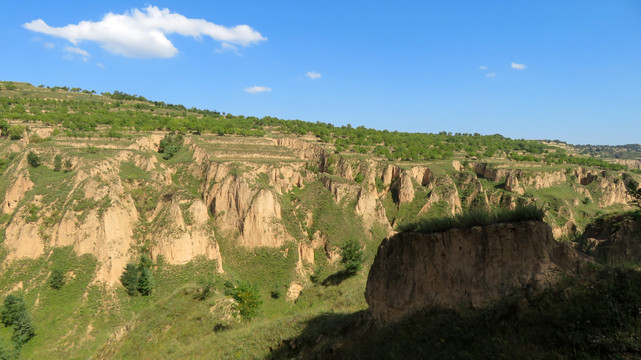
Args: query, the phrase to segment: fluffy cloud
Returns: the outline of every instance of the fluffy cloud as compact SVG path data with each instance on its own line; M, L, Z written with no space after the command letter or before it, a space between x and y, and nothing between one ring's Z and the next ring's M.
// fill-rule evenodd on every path
M180 35L196 38L207 36L224 44L247 46L266 40L260 33L247 25L239 25L232 27L227 27L209 22L203 19L191 19L177 13L173 13L168 9L161 9L151 5L141 10L135 9L123 14L108 13L99 22L82 21L77 24L71 24L61 27L52 27L46 24L42 19L34 20L23 25L28 30L66 39L75 45L82 41L95 41L108 52L128 57L147 58L159 57L164 58L175 56L178 51L166 35L176 33Z
M519 70L522 70L526 68L526 65L522 64L520 64L512 62L511 64L511 68Z
M322 77L322 74L319 73L314 71L310 71L306 73L305 76L313 80L318 79Z
M271 88L263 86L252 86L254 87L245 88L245 92L253 94L258 93L267 92L271 92L272 90Z

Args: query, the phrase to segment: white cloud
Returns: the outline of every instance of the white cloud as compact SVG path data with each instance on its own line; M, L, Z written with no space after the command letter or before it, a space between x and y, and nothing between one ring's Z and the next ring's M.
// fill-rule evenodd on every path
M106 67L101 63L96 63L97 66L103 69Z
M479 69L484 70L488 70L487 66L482 66L484 65L480 66L479 65Z
M209 22L203 19L191 19L177 13L172 13L168 8L162 9L151 5L141 10L135 8L123 14L108 13L99 22L82 21L77 24L71 24L61 27L52 27L46 24L41 18L22 25L28 30L66 39L75 45L82 41L94 41L110 53L119 54L126 57L149 58L159 57L164 58L175 56L178 51L166 35L176 33L180 35L196 38L207 36L224 44L247 46L266 40L260 33L247 25L239 25L232 27L227 27Z
M53 49L55 46L55 44L51 42L46 42L42 45L46 48L49 49Z
M309 71L304 75L313 80L314 80L318 79L322 77L322 74L319 73L314 71Z
M522 70L526 68L527 66L523 64L520 64L512 62L511 64L511 68L519 70Z
M73 58L74 58L72 54L67 54L63 56L64 59L69 60L73 60Z
M87 57L91 55L86 51L80 48L76 47L66 47L65 46L64 51L75 54L81 55L85 57Z
M487 72L486 77L494 77L497 75L494 73L488 73Z
M267 92L271 92L272 90L271 88L263 86L252 86L254 87L245 88L245 92L253 94L258 93Z

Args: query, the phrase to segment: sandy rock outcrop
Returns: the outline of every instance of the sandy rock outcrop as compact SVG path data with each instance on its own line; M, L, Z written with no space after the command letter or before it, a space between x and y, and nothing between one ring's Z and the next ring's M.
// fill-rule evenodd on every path
M470 307L477 308L486 305L511 291L515 287L522 288L527 286L548 284L556 279L562 272L574 272L578 264L577 255L570 245L555 243L549 225L539 221L523 221L512 223L502 223L467 229L453 229L445 232L428 234L414 233L400 233L384 240L380 246L370 271L365 294L371 316L380 323L393 322L417 311L436 306L448 308Z
M445 202L447 210L450 215L454 215L462 212L462 206L457 188L452 179L448 175L437 177L430 183L428 187L431 191L427 201L421 209L418 214L419 217L427 213L433 206L442 201Z
M342 200L348 196L353 195L357 191L357 187L340 179L332 178L328 176L322 176L320 179L322 184L333 194L334 200L337 204L340 204Z
M641 211L636 211L597 219L592 223L587 226L585 231L580 237L590 240L589 242L596 244L594 251L595 256L609 263L624 263L637 262L641 261Z
M371 229L374 224L379 224L385 227L389 233L393 230L387 218L384 206L382 204L375 195L363 187L359 192L358 199L355 209L355 213L361 216L362 218L365 229Z
M412 176L407 172L403 171L397 179L394 185L394 188L398 195L398 204L410 203L414 200L415 194L414 187L412 181Z
M29 172L23 169L19 174L14 182L7 189L5 194L4 201L2 209L3 213L8 214L13 212L18 204L24 197L25 193L33 188L34 184L29 178Z
M509 174L506 179L505 188L508 192L509 191L522 195L524 194L524 189L520 186L519 182L518 177L513 175L514 174Z

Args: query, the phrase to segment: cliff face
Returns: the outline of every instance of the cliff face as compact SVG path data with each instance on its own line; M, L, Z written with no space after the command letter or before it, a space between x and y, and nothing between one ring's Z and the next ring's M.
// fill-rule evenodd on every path
M586 240L589 250L593 251L595 256L609 263L624 263L637 262L641 261L641 211L633 212L600 218L587 226L585 231L581 237Z
M534 221L525 221L513 223L502 223L467 229L454 229L441 233L424 234L416 233L400 233L386 239L381 243L370 271L365 294L371 316L378 321L384 323L392 322L419 310L435 306L449 308L483 306L516 288L521 288L535 284L544 285L552 281L561 273L574 271L577 265L577 257L572 247L554 242L551 229L546 223Z

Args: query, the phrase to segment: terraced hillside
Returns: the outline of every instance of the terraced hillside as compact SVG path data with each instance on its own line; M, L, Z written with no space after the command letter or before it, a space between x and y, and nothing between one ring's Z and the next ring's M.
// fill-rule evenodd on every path
M623 166L539 142L466 134L405 134L265 118L239 117L134 99L124 99L16 84L13 88L0 91L2 131L0 154L3 175L0 181L2 258L0 292L24 296L36 333L20 350L22 358L142 358L221 357L262 358L302 331L307 321L326 312L351 313L366 308L364 295L367 272L380 242L401 224L419 218L452 215L472 210L535 204L547 209L545 219L557 240L573 240L597 216L639 208L641 174ZM129 296L120 279L127 264L143 265L153 275L154 287L150 295ZM244 283L255 285L260 298L258 311L251 321L238 315L240 305L229 289ZM354 273L345 272L346 244L355 241L363 254L363 267ZM0 328L1 347L11 349L12 328ZM51 275L58 270L64 274L65 283L59 290L50 287ZM159 153L162 141L177 147Z

